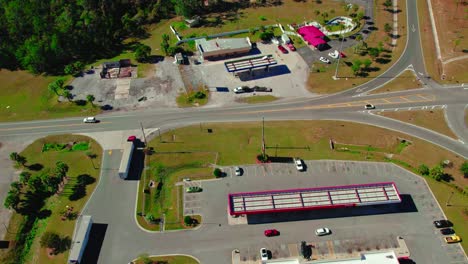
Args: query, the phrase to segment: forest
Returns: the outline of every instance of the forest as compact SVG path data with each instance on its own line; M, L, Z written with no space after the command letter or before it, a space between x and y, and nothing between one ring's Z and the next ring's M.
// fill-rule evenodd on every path
M62 74L66 66L86 64L100 58L116 56L123 49L123 40L130 37L141 37L145 35L144 25L151 23L156 23L162 19L169 18L175 15L190 17L196 14L210 11L203 6L205 1L201 0L0 0L0 68L14 69L24 69L36 74L44 73L53 74ZM216 3L209 7L216 8Z

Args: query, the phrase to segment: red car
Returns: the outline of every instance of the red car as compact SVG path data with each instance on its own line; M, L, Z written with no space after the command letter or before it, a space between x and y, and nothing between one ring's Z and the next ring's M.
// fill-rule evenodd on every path
M127 139L127 142L132 142L136 140L136 136L132 135L133 136L129 136Z
M278 49L284 54L287 54L288 52L282 45L278 45Z
M286 44L288 48L292 51L296 51L296 48L295 47L292 43L288 43Z
M279 235L279 231L275 229L269 229L264 231L264 235L268 237L277 236Z

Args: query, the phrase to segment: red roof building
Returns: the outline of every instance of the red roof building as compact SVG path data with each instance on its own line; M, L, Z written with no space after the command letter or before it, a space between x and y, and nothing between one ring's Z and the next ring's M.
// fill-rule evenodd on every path
M298 33L303 37L305 41L307 41L309 45L312 45L320 50L326 43L325 39L324 41L325 35L325 34L319 30L319 29L314 26L305 26L298 29Z

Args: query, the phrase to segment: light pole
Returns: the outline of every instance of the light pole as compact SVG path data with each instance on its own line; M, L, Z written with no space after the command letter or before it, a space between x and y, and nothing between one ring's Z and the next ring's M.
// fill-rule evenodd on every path
M343 43L344 41L344 37L342 33L341 35L341 43L338 55L338 59L336 65L335 75L333 77L334 80L338 80L339 79L337 75L338 73L338 68L341 56Z
M450 203L450 201L452 197L454 194L454 192L452 191L447 200L446 205L447 206L451 206Z

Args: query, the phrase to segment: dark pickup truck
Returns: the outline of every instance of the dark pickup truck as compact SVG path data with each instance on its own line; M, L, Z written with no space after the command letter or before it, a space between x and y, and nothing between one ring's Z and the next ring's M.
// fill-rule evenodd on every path
M252 88L254 92L272 92L272 89L271 88L263 87L255 86Z

